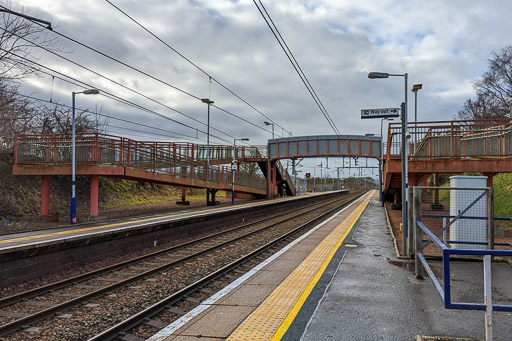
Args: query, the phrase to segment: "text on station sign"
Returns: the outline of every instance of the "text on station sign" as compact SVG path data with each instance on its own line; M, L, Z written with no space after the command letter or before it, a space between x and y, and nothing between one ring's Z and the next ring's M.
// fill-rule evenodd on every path
M400 112L400 108L381 108L379 109L362 109L361 112L361 117L362 119L369 118L373 118L394 117L398 117Z

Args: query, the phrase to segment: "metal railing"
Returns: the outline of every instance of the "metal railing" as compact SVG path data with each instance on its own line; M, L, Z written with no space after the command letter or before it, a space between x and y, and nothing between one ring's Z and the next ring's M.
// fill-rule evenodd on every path
M485 158L508 157L512 156L512 124L510 119L494 119L492 120L457 121L423 122L414 122L408 124L409 142L409 157L413 160L450 159L473 158ZM386 145L386 157L396 158L400 157L402 128L399 123L389 123L388 138Z
M236 160L244 161L246 159L259 159L263 160L266 159L266 146L236 146ZM215 145L210 145L210 161L221 161L224 163L230 163L233 159L233 146ZM199 161L207 161L207 145L189 144L187 144L186 148L191 148L191 145L194 149L194 157Z
M76 160L77 164L120 166L144 170L150 172L200 180L228 184L232 182L231 166L210 166L208 179L206 168L206 146L189 143L159 142L137 141L125 138L103 134L82 134L75 137L75 145ZM15 165L27 166L34 165L41 165L54 166L70 164L72 151L71 136L67 135L22 135L15 138ZM235 184L258 189L266 189L266 178L241 172L235 172ZM233 151L233 147L227 146L212 146L213 154L217 160L226 160L226 163L231 163ZM256 147L251 149L243 146L237 149L238 159L242 160L247 155L259 155Z
M78 161L80 156L82 162L103 162L118 163L128 159L146 158L149 153L154 153L163 157L175 155L180 159L197 162L206 162L207 156L207 146L183 142L160 142L140 141L104 134L82 134L76 136L76 145L82 149L76 152ZM19 164L40 163L68 163L71 158L71 135L21 135L16 137L15 148L20 156L16 159ZM236 159L242 162L247 158L266 160L266 148L261 146L236 146ZM233 159L233 146L210 145L210 161L220 161L229 165Z
M494 250L495 246L512 248L512 243L494 243L492 189L488 188L442 188L454 191L472 191L481 192L481 195L474 195L468 200L469 204L461 209L457 209L457 214L448 216L436 215L436 218L442 217L449 220L448 224L444 223L442 228L435 233L425 223L423 219L432 216L422 214L422 208L425 204L422 200L422 190L436 190L441 188L417 186L412 188L413 192L413 203L414 239L415 273L417 278L422 279L424 269L433 283L446 309L481 310L485 310L486 340L492 340L492 311L503 311L512 312L512 305L493 304L492 299L491 272L491 257L512 257L512 250ZM450 263L450 256L468 256L484 258L484 303L452 302ZM463 219L479 221L485 221L487 225L487 240L482 241L476 240L458 239L465 234L455 233L450 233L450 240L448 240L446 232L454 223ZM442 260L442 285L439 281L424 255L424 250L431 244L441 252ZM477 215L468 215L477 203L486 199L487 209ZM432 207L440 208L441 204L435 202ZM443 241L438 237L443 234ZM469 228L466 226L461 226L460 228Z
M277 164L277 167L284 180L287 181L289 187L293 194L294 196L295 194L295 186L293 185L294 183L290 175L287 170L288 169L285 169L279 161L275 164Z

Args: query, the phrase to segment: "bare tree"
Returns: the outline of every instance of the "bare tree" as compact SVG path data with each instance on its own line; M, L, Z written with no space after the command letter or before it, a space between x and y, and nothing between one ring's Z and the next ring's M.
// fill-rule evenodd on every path
M22 58L38 59L36 44L48 49L57 49L57 38L49 35L49 31L47 27L33 20L11 13L11 9L23 14L25 8L13 8L10 0L0 0L0 17L0 80L19 80L37 72L32 68Z
M0 123L0 151L13 151L15 136L23 134L72 134L72 113L70 108L57 103L43 104L19 94L17 85L9 85L4 81L0 80ZM108 120L105 116L101 114L101 108L96 107L94 111L88 109L84 110L76 110L75 114L76 122L76 133L106 133L108 129Z
M507 109L502 106L494 100L483 94L478 94L475 98L466 100L462 107L455 118L461 120L489 119L501 118L506 117L508 113Z
M16 85L9 85L5 82L0 81L0 122L3 122L0 126L0 149L7 151L12 150L15 136L19 134L28 134L34 132L34 123L36 115L36 111L33 103L27 99L18 96Z
M72 114L71 109L54 104L53 105L38 106L36 118L34 121L33 131L39 134L72 134ZM101 109L96 108L96 112L92 112L88 110L77 110L75 113L75 128L77 134L90 133L106 133L108 128L108 120L105 118L100 118Z
M90 113L95 116L89 119L93 120L92 121L93 127L95 133L104 133L104 134L108 133L110 120L109 122L108 116L102 114L102 107L98 107L96 104L95 108L96 109Z
M467 100L454 118L462 120L487 119L510 117L512 102L512 46L508 46L493 54L493 58L489 59L489 66L487 71L479 78L472 83L476 92L476 97Z
M242 172L254 175L262 173L256 162L244 162L240 164L240 171L242 171Z
M9 0L0 0L0 123L0 147L4 150L12 150L15 135L37 133L37 124L36 119L40 106L27 98L19 95L18 91L21 78L38 73L22 58L38 59L37 45L50 49L57 49L57 40L48 35L49 31L46 25L41 25L41 21L25 14L25 10L19 6L13 7Z

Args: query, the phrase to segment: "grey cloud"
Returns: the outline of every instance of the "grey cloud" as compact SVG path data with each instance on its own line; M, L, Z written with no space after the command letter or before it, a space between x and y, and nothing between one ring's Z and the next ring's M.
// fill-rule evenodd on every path
M509 1L482 2L478 1L367 1L361 2L330 0L311 2L293 0L285 2L264 2L312 84L340 130L349 134L379 133L380 121L360 121L361 108L398 106L403 99L403 79L368 80L368 71L409 72L410 84L423 83L425 88L419 93L421 118L436 120L451 118L469 95L467 83L483 72L491 52L508 43L512 24L508 18L512 6ZM115 3L205 70L295 135L328 134L332 131L301 82L251 1L132 1L115 1ZM60 31L181 88L201 98L209 96L208 78L114 9L105 2L93 2L84 9L69 1L22 0L29 12L38 11L52 19ZM69 57L192 116L206 122L206 106L200 102L71 43L65 42ZM43 59L53 67L65 70L166 115L203 129L201 125L97 78L50 56ZM263 144L270 134L214 109L212 125L232 135L251 137L251 143ZM106 112L189 134L196 134L191 130L103 98L96 98ZM265 119L213 82L211 96L217 105L261 126ZM64 94L72 90L71 86L56 82L54 91ZM49 90L40 86L37 91L46 94ZM411 112L413 95L409 93Z

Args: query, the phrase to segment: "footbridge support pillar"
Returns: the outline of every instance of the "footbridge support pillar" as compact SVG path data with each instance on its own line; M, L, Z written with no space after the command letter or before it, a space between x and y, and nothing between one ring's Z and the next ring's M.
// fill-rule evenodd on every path
M277 160L273 160L272 162L271 160L271 168L272 184L271 188L272 192L272 198L275 198L276 196L276 188L277 174L276 176L277 170Z
M181 201L177 201L176 204L181 205L189 205L190 203L190 202L186 200L186 193L187 189L186 187L182 187ZM207 196L208 194L208 188L207 190ZM208 196L207 198L207 203L208 201Z
M206 190L207 196L207 203L206 201L207 206L214 206L217 204L216 199L216 194L218 190L216 189L211 188Z

